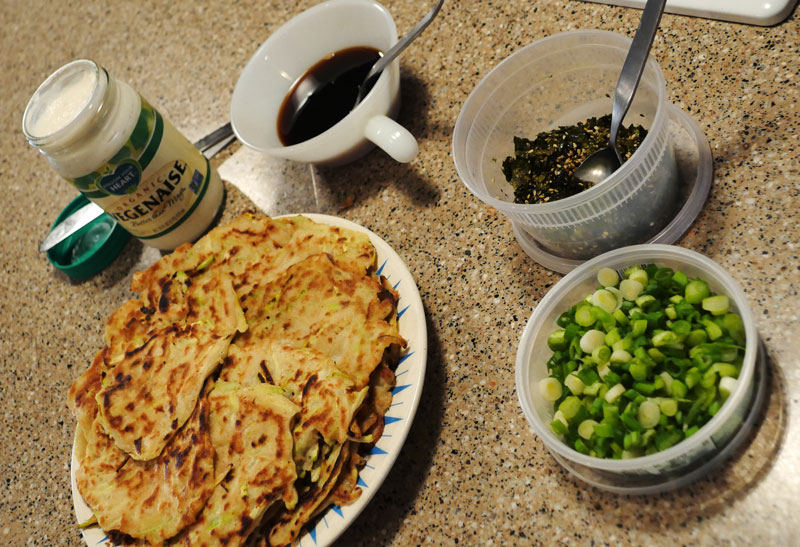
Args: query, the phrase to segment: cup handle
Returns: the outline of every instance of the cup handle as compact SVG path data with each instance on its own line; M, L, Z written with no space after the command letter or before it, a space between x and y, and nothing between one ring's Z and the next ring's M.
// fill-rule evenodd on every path
M416 156L418 152L418 143L412 134L406 129L390 118L384 115L378 115L373 117L367 122L364 132L365 137L382 149L394 159L402 163L407 163L413 160Z

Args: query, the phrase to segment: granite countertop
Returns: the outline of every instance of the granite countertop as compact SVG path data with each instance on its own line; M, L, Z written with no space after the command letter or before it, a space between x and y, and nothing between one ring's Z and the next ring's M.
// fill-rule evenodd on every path
M653 51L665 74L669 100L694 118L706 134L714 157L714 184L698 219L676 244L705 254L731 273L745 291L768 354L768 399L757 427L727 463L689 487L656 496L632 497L607 493L581 483L566 472L527 425L516 398L513 363L520 336L533 308L562 276L539 265L521 250L506 218L471 195L458 177L451 156L451 135L461 105L475 85L503 58L530 42L565 30L599 28L631 36L638 23L639 11L577 1L508 1L500 2L448 2L430 27L401 60L403 104L399 119L418 139L421 151L415 162L400 166L378 150L343 168L317 168L265 159L235 143L214 159L227 187L223 221L252 206L269 214L312 212L339 215L372 229L400 254L415 278L425 307L429 342L426 379L419 410L404 448L383 486L339 542L343 545L480 544L696 544L795 545L800 529L794 510L800 497L800 414L799 260L800 135L800 20L796 13L780 25L767 28L665 14ZM1 449L0 545L82 545L72 506L69 471L75 423L65 404L67 390L100 346L104 319L129 296L131 275L160 256L134 239L105 271L91 278L74 282L55 270L35 248L55 216L76 194L26 142L19 128L25 104L39 83L56 68L77 57L91 57L139 91L192 140L226 122L235 80L256 47L286 20L316 2L94 1L28 1L6 2L2 11L2 65L0 192L4 223L0 231L0 353ZM432 2L386 1L401 34L415 23Z

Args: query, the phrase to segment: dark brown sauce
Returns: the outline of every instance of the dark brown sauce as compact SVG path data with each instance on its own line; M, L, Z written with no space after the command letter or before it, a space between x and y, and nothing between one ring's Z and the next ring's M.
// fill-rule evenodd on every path
M348 114L352 109L358 93L359 86L366 76L372 66L383 54L373 47L359 46L338 51L329 55L312 66L295 82L281 105L278 116L277 129L280 140L286 146L294 145L312 138L331 128Z

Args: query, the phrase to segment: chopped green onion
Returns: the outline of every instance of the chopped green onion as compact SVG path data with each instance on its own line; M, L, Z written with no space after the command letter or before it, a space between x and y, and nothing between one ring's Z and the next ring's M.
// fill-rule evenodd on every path
M548 345L553 352L547 364L550 377L540 381L541 396L557 408L550 428L577 451L599 458L638 457L664 450L690 436L721 410L736 387L744 357L746 339L742 317L730 311L729 298L711 293L708 283L699 279L690 279L685 273L650 264L628 268L622 281L613 269L598 275L599 287L557 318L557 327L548 338Z
M596 423L593 428L593 432L597 437L602 438L613 438L615 434L614 429L612 425L607 423Z
M648 276L646 271L642 269L635 269L628 275L628 279L630 280L639 282L643 287L648 285Z
M621 340L622 338L618 328L616 327L607 332L604 338L605 345L609 346L613 346L613 344Z
M583 390L583 395L588 396L596 396L604 385L602 382L598 381L585 386Z
M676 334L681 340L685 339L691 332L691 322L684 320L677 320L671 322L670 326L670 330Z
M566 331L563 329L552 332L549 336L547 342L550 349L554 351L559 351L567 349L567 342L565 337Z
M584 367L576 373L578 377L582 380L584 384L588 386L600 380L598 373L592 368Z
M708 284L701 280L692 280L686 285L684 295L687 302L691 304L700 304L702 300L710 295L710 290Z
M722 377L719 383L719 392L724 401L726 400L735 389L738 383L737 379L730 376Z
M663 331L654 335L651 340L654 346L657 347L676 344L680 342L680 339L677 334L671 331Z
M577 324L583 327L587 327L593 325L596 320L594 316L591 312L591 306L585 304L580 306L576 309L575 316L575 320Z
M215 255L210 255L212 256L207 257L203 262L196 267L196 270L200 271L206 268L212 264L215 259Z
M632 358L631 354L627 351L622 349L618 349L613 351L610 356L610 362L619 364L620 363L625 363L629 362Z
M539 391L542 398L548 401L557 401L562 395L562 385L556 378L548 377L539 381Z
M577 415L579 411L582 407L581 399L576 396L572 395L565 398L561 403L558 408L566 420L569 421Z
M636 280L626 279L620 282L619 289L621 292L624 299L630 301L634 301L641 293L644 289L644 285Z
M643 310L641 308L634 306L633 306L628 310L628 314L630 318L639 318L643 314Z
M619 277L616 271L610 268L605 267L599 270L597 274L597 279L598 283L604 287L614 286L615 287L619 281Z
M682 399L687 396L688 389L687 384L678 379L674 379L669 389L670 389L671 395L677 399Z
M739 315L734 313L728 313L724 315L722 323L723 328L728 332L736 343L743 346L745 342L745 334L743 321Z
M659 408L662 414L668 417L672 417L675 416L678 410L678 403L673 399L666 398L659 401Z
M625 426L632 431L642 431L644 428L634 416L630 414L624 413L620 415L620 419Z
M656 434L654 439L655 445L658 451L665 450L682 440L682 434L676 430L667 430Z
M671 389L674 382L673 378L667 371L662 371L659 376L664 384L664 387L667 393L671 395L672 393Z
M702 300L702 308L715 316L727 314L730 308L730 303L728 297L724 295L708 296Z
M565 378L564 383L573 395L580 395L583 393L585 386L584 382L576 375L574 374L570 374Z
M685 341L688 346L693 347L705 343L708 337L706 330L696 329L690 332Z
M657 348L653 347L648 349L647 353L655 362L660 363L664 362L666 359L666 355Z
M581 338L580 343L580 347L583 352L589 354L597 347L604 345L605 337L605 333L599 330L593 329L586 332Z
M634 339L635 338L645 333L647 329L648 323L646 319L639 319L632 321L631 326L632 324L631 335Z
M680 271L675 271L672 277L673 281L682 287L686 286L688 282L688 277L684 273Z
M617 308L617 297L605 289L599 289L592 294L592 304L601 308L609 314L614 312Z
M637 297L635 301L636 305L644 310L651 306L657 302L655 297L649 294L648 294Z
M722 328L710 319L701 319L701 322L705 329L709 339L713 341L718 339L723 336Z
M609 370L605 375L604 379L605 383L609 386L614 386L617 384L621 383L622 379L621 376L612 370Z
M616 342L612 345L612 350L626 350L630 349L633 345L633 337L629 332L623 339Z
M551 429L558 435L563 436L567 434L569 430L567 425L559 419L554 419L550 424Z
M691 389L700 382L701 378L700 370L695 367L688 370L685 377L685 381L687 388ZM675 387L673 381L673 389Z
M617 299L615 310L620 309L624 303L624 299L620 290L615 287L609 286L604 289L609 292Z
M644 402L639 406L638 413L638 421L641 426L648 429L654 428L659 423L659 419L661 415L661 412L657 404L649 400Z
M582 440L583 439L576 439L574 443L574 446L575 450L583 454L589 454L590 450Z
M610 403L614 403L626 390L623 384L618 383L611 388L609 390L604 397L606 401Z
M597 347L592 351L592 359L598 364L604 364L608 362L612 353L610 348L605 345Z
M633 362L629 368L629 372L631 376L634 380L639 381L646 379L648 371L646 365L640 362Z
M627 317L622 309L616 309L612 315L619 325L626 326L629 322Z
M578 435L584 439L589 440L592 436L594 432L595 426L599 424L596 420L588 419L581 422L578 427L577 431Z
M739 372L739 368L733 364L727 363L721 362L723 363L715 363L711 365L711 370L717 373L721 377L737 377Z

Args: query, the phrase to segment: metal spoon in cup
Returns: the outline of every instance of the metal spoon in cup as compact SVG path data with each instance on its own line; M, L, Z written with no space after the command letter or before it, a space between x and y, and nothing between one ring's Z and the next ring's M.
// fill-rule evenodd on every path
M632 102L642 74L667 0L647 0L639 25L626 58L617 84L612 107L612 117L610 129L610 146L601 149L586 158L575 172L575 176L581 180L595 184L604 180L620 167L624 161L616 145L617 135L622 122Z
M380 75L384 68L390 64L431 22L435 17L443 4L443 0L438 0L436 4L428 14L409 32L394 44L381 58L376 61L359 87L358 93L353 109L359 104L372 86L372 82Z

